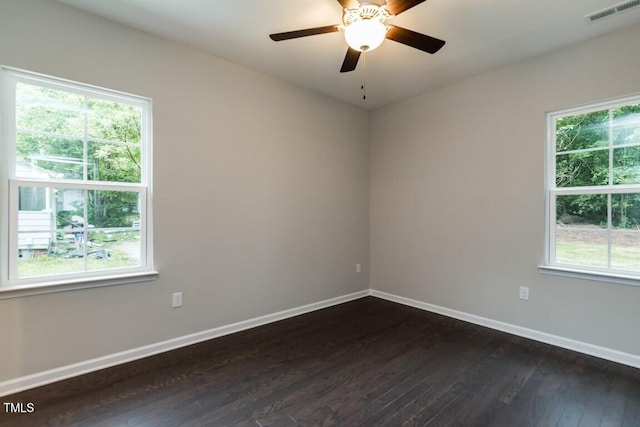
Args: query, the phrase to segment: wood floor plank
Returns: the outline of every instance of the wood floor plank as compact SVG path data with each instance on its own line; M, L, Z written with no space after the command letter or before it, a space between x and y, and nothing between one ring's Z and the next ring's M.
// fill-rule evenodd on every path
M354 301L83 376L3 398L5 402L34 402L37 411L30 414L0 414L1 427L40 426L263 426L481 426L512 427L517 426L640 427L640 370L639 370L371 297Z

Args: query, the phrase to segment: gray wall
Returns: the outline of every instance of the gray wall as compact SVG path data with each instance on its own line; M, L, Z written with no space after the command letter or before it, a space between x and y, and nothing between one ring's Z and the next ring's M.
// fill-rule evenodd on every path
M49 0L0 0L0 64L7 65L150 97L154 100L155 259L160 275L158 281L4 300L0 300L0 381L78 362L358 291L368 289L369 137L369 112L283 83L263 74L215 58L200 51L175 44L96 18ZM170 309L172 292L184 291L184 308ZM355 263L363 263L364 273L355 274Z
M544 178L545 112L640 92L640 25L625 30L493 71L377 111L372 115L371 218L371 288L424 302L640 356L640 288L621 285L543 275L537 269L544 257ZM527 303L518 299L519 286L530 286L531 298Z

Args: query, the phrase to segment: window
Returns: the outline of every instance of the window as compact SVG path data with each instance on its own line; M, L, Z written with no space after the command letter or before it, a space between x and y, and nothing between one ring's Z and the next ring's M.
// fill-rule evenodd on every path
M622 99L581 108L555 112L548 114L547 203L547 220L548 236L547 265L553 267L563 267L605 275L640 278L640 96Z
M1 290L29 287L88 282L128 277L140 277L152 272L151 219L151 103L149 99L3 67L2 72L3 131L2 138L2 237Z

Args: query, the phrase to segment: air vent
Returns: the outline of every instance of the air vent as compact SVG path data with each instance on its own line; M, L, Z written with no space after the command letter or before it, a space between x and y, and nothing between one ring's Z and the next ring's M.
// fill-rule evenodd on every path
M584 17L587 23L592 23L605 18L610 17L617 14L631 9L640 6L640 0L630 0L609 7L592 13Z
M625 2L620 4L616 6L616 10L617 12L621 12L631 8L636 7L640 5L640 0L630 0L632 1Z

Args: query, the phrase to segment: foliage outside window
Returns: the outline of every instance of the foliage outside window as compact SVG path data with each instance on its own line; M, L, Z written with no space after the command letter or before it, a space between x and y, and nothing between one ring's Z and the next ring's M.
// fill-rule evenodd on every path
M640 276L640 97L633 97L576 109L561 111L548 114L547 202L548 206L548 265L561 266L604 273L621 274L627 276Z
M2 262L2 283L5 288L25 284L58 283L65 280L92 279L150 271L152 267L151 250L150 171L151 159L151 103L149 99L7 68L2 68L3 129L2 202L3 233Z

